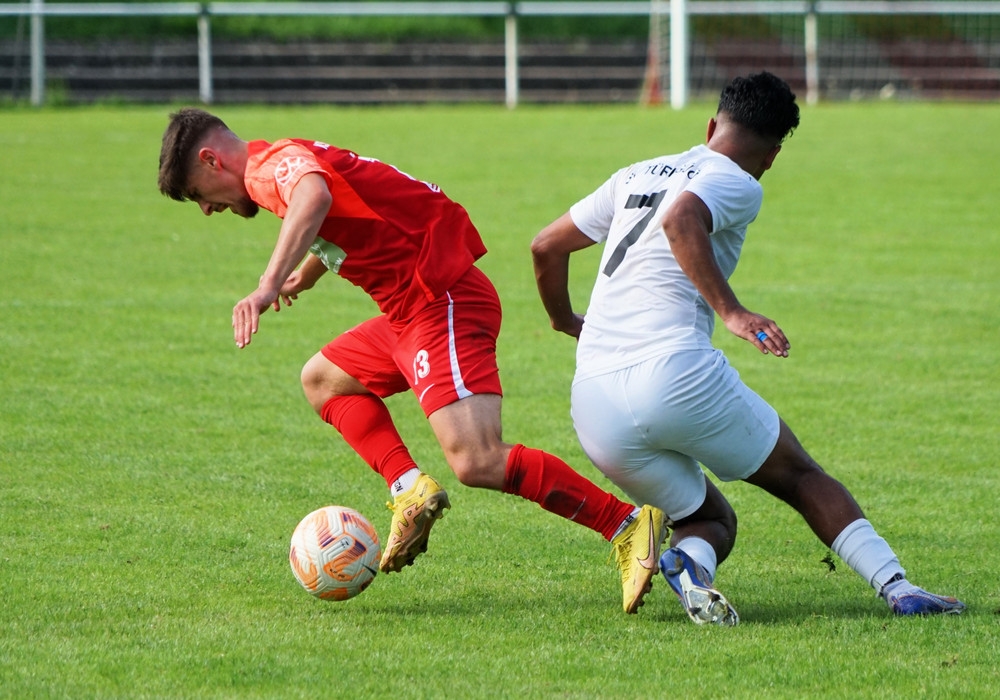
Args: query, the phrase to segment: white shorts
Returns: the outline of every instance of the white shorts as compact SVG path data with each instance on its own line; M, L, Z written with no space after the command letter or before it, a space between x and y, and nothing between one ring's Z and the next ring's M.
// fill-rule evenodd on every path
M639 504L651 504L663 510L675 522L697 511L704 501L706 492L705 478L699 462L724 482L743 479L755 473L775 447L779 431L779 416L773 408L740 380L738 372L730 366L721 351L695 351L655 358L619 371L573 382L571 414L581 445L595 466Z

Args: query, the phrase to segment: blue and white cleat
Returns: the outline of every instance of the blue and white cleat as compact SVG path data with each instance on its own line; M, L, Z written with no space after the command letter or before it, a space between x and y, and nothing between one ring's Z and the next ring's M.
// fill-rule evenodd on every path
M722 626L736 626L739 621L739 615L719 591L713 588L705 570L680 549L672 548L663 553L660 559L660 569L667 582L677 596L691 620L698 624L714 624Z
M946 614L958 614L965 610L965 604L953 597L933 594L911 584L905 579L900 576L886 584L881 594L894 614L904 616Z

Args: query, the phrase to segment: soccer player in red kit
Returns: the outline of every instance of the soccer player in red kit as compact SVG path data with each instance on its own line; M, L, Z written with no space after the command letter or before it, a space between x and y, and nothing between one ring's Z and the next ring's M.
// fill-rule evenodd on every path
M494 286L474 264L487 251L466 210L432 184L419 181L389 165L322 142L295 139L243 141L216 116L192 107L172 114L161 144L159 190L177 201L194 200L206 215L227 210L251 218L262 206L282 219L277 242L257 288L234 306L232 320L236 347L245 348L258 330L260 315L270 308L279 311L330 270L368 292L382 313L339 335L305 363L301 377L306 397L321 419L332 425L391 489L393 518L379 569L396 573L426 549L430 528L450 505L448 495L434 478L418 469L396 428L382 398L410 389L414 392L453 472L463 484L520 495L549 511L589 527L612 542L621 574L625 612L635 613L652 584L666 528L662 511L649 506L638 508L595 486L554 455L519 444L507 444L501 437L501 390L496 359L496 341L501 325L501 306Z

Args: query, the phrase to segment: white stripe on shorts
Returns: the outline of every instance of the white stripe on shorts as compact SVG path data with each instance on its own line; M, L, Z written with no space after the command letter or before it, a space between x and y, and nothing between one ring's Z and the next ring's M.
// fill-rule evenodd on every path
M465 398L474 395L465 386L459 365L455 341L454 326L454 302L450 294L446 292L448 300L448 324L449 346L449 357L454 388L459 399Z

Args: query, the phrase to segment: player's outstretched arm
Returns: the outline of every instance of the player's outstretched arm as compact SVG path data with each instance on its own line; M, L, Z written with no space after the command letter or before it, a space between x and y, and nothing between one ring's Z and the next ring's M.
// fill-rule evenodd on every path
M297 265L301 262L315 239L332 203L332 196L324 178L319 173L308 173L301 178L292 191L276 244L267 267L256 290L236 304L233 311L234 339L238 348L242 348L249 344L253 335L258 331L260 314L277 303L280 291Z
M787 357L790 346L784 334L774 321L747 309L740 303L717 263L710 241L712 221L711 212L701 199L692 193L684 192L671 204L664 216L662 226L678 264L724 323L729 331L753 344L764 354L770 353L778 357Z
M543 229L532 241L531 249L537 287L543 304L549 316L552 328L576 338L580 335L584 320L582 315L574 314L568 286L570 255L574 252L594 244L593 240L581 232L567 213Z

